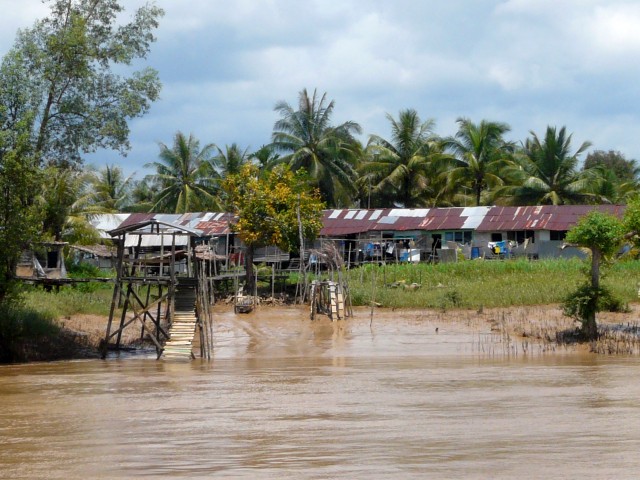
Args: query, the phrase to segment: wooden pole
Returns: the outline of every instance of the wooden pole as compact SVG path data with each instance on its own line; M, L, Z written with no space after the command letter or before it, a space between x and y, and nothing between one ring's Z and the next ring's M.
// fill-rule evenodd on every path
M111 328L116 305L119 301L120 292L122 287L121 283L122 281L122 275L124 255L124 235L120 235L118 244L117 257L116 280L114 288L106 332L101 354L102 359L105 359L107 354Z
M375 300L375 273L372 269L372 296L371 300L370 321L370 326L372 325L374 312Z
M300 254L299 277L298 281L299 283L304 273L304 261L305 253L304 239L301 219L300 206L300 195L298 195L297 216L299 234L300 244ZM301 296L300 303L303 303L306 296L306 275L304 275L304 281L303 285L301 289ZM297 304L297 297L295 302Z

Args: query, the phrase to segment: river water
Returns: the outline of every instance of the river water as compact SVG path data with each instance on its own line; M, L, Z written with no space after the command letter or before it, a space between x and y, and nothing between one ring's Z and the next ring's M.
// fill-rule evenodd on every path
M371 321L363 313L345 322L307 321L294 311L261 318L261 313L246 317L226 315L217 322L215 352L212 361L172 362L156 361L154 355L0 367L0 477L4 479L222 478L273 479L564 478L637 478L640 474L640 362L639 358L598 356L576 352L505 348L486 326L458 322L437 324L421 319L419 314Z

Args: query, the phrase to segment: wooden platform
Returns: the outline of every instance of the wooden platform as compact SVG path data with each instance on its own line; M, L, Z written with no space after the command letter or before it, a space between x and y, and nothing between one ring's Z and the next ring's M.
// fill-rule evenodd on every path
M162 354L162 358L169 359L178 359L189 360L196 357L193 354L194 342L198 320L195 309L196 297L195 285L187 284L178 284L175 299L174 312L171 325L169 331L169 339L165 344Z

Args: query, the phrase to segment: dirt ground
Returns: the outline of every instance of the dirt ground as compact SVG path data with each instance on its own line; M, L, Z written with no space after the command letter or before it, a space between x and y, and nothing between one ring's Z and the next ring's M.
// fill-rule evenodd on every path
M519 339L548 344L556 344L559 332L573 332L579 324L573 320L564 316L558 305L541 305L535 306L483 309L482 311L453 309L444 311L435 309L400 309L376 308L373 313L375 323L388 322L424 321L442 325L453 324L471 331L488 330ZM640 305L631 305L631 312L621 313L601 312L598 316L598 322L602 335L598 342L576 347L587 349L601 353L625 353L640 354L640 342L638 338L640 311ZM96 352L105 334L108 318L94 315L76 315L60 319L59 323L63 330L82 340L85 349L80 351L85 353ZM257 321L277 318L281 321L296 320L309 320L309 311L307 306L274 306L262 305L251 314ZM122 345L139 345L141 334L140 325L137 321L123 332ZM221 304L213 308L214 320L216 315L233 316L233 306ZM356 317L368 319L371 313L369 308L360 307L355 309Z

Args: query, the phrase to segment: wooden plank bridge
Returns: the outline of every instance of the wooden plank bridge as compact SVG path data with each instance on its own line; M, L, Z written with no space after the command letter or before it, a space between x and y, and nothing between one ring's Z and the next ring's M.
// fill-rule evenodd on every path
M199 321L196 309L196 284L195 279L181 279L176 289L175 295L174 310L171 325L168 332L169 336L164 346L162 356L167 359L190 359L195 358L193 351L195 338Z

